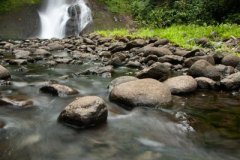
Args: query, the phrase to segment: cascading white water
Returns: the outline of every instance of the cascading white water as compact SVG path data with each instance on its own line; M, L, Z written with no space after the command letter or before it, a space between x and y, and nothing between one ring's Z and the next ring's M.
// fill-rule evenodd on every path
M92 17L90 8L88 7L84 1L85 0L71 0L69 3L69 0L47 0L46 8L43 10L39 12L41 27L39 38L49 39L52 38L64 38L66 35L67 25L68 21L72 18L73 20L73 17L70 17L69 8L69 7L74 6L78 6L80 9L80 14L75 13L76 15L74 16L74 22L76 23L77 27L74 28L74 34L77 35L92 21Z

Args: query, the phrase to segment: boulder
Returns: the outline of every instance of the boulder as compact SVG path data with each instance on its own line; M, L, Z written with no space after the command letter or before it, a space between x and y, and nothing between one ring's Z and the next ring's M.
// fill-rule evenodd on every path
M78 91L74 89L69 87L69 86L58 84L54 84L54 83L52 84L50 83L40 88L40 91L44 92L42 93L47 93L52 95L59 96L63 97L69 95L73 95L78 94Z
M0 65L0 79L3 80L7 80L11 78L10 73L6 68Z
M147 42L143 39L135 39L135 40L128 42L126 47L127 49L131 49L137 47L143 47L146 43Z
M236 67L240 62L240 57L237 56L232 54L229 54L225 56L224 57L222 60L222 64L227 65L225 66L229 66Z
M68 105L64 109L59 116L58 120L61 122L71 125L73 125L82 128L87 128L99 125L107 121L108 111L107 106L103 99L99 97L95 96L85 96L87 97L82 97L78 98Z
M123 76L116 78L110 82L109 87L108 85L109 91L110 93L114 87L120 84L132 81L138 80L138 78L131 76Z
M190 76L185 76L186 75L182 76L179 76L171 78L170 78L163 83L169 87L172 94L184 94L192 92L196 90L197 88L197 82L194 78Z
M31 53L29 51L21 50L14 50L14 54L16 59L26 59L30 58Z
M146 68L141 71L136 73L136 77L141 79L146 78L152 78L160 81L164 81L165 80L169 77L170 73L170 68L166 65L162 63L158 62L155 63L149 67Z
M196 61L201 60L205 60L209 62L210 64L215 65L215 62L213 56L209 55L205 56L197 56L185 59L184 62L184 66L189 67L191 67Z
M167 48L161 47L155 47L148 46L144 47L141 49L144 54L144 56L153 55L155 55L159 57L166 55L170 55L174 54Z
M109 65L107 66L102 66L104 67L99 66L91 67L82 72L77 73L77 75L95 75L102 76L106 74L107 73L108 75L109 73L111 78L111 73L113 72L113 66Z
M166 55L164 56L159 58L159 62L168 62L172 64L182 64L184 59L182 56L172 55Z
M198 88L203 89L217 89L218 85L217 85L216 81L213 80L209 78L203 77L199 77L195 78L196 82L197 80Z
M224 76L226 76L234 73L234 68L231 66L226 66L222 64L218 64L220 65L216 65L215 68Z
M122 42L114 42L116 43L111 43L113 44L109 47L109 51L113 52L113 53L125 50L126 46L126 44Z
M236 90L240 88L240 72L238 72L233 74L232 74L221 80L220 83L223 88L229 90Z
M109 99L113 102L117 103L121 105L125 108L128 109L132 109L132 108L141 106L144 107L161 107L167 105L171 102L172 98L171 93L169 88L162 83L156 80L152 79L143 79L139 80L136 80L128 82L123 83L118 85L113 88L110 94Z
M51 55L50 52L44 49L36 49L36 50L33 54L33 55L46 57L47 56Z
M215 80L220 80L221 74L214 66L207 61L205 60L198 60L198 61L194 63L188 71L188 75L190 75L194 77L205 77Z
M64 48L65 47L58 42L52 42L54 43L49 43L48 46L50 51L52 51L63 50Z

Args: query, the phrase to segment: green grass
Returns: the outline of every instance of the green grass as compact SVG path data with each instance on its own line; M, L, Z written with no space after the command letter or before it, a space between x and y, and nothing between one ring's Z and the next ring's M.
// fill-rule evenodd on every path
M156 29L143 28L133 32L131 32L126 29L107 30L103 31L96 31L103 36L110 37L129 37L136 38L134 37L145 38L155 37L160 38L166 38L168 39L175 44L180 45L180 46L189 49L200 47L195 44L194 39L197 38L201 38L206 37L213 41L210 37L213 32L216 32L218 36L217 38L221 40L228 38L232 36L240 38L240 25L226 24L220 24L222 25L213 26L209 26L187 25L174 25L168 28ZM220 48L226 49L225 46L220 46Z
M0 13L3 13L17 9L20 7L21 7L25 5L29 5L36 4L40 2L40 0L0 0Z

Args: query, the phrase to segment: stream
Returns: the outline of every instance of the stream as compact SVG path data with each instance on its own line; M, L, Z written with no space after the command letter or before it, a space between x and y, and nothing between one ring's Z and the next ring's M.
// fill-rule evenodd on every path
M173 96L173 104L168 108L157 109L145 108L136 108L130 112L108 101L108 91L107 87L111 80L122 75L130 75L135 71L122 67L114 70L113 78L103 78L96 76L83 76L66 78L62 77L98 64L94 62L86 62L81 65L75 65L59 64L55 66L48 66L38 63L30 64L23 67L7 65L6 67L12 75L12 85L5 85L1 86L1 97L12 96L24 96L33 101L33 107L22 109L7 105L0 104L0 159L3 160L73 160L98 160L107 159L120 160L124 159L141 160L211 160L236 160L240 159L240 108L239 103L240 97L239 93L208 91L199 91L190 95L180 96ZM102 97L108 104L109 113L107 124L95 128L84 130L71 128L62 124L57 121L58 116L65 106L79 96L84 96L87 95L94 95ZM43 82L56 79L60 83L73 87L79 91L79 95L75 96L57 97L42 93L38 90Z

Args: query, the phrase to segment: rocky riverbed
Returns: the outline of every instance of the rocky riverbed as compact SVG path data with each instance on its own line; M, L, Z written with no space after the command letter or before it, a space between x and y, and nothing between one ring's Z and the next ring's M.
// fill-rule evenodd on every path
M139 159L159 159L159 157L167 157L174 160L180 152L174 153L170 148L180 149L176 141L165 141L163 137L156 136L156 133L161 132L170 139L172 136L185 137L179 143L188 148L180 151L189 152L189 156L197 155L198 159L203 159L206 152L201 150L198 145L205 147L208 142L212 147L220 141L228 142L233 145L238 146L240 135L239 122L240 58L232 54L209 52L200 49L188 50L181 48L173 44L166 39L114 38L105 38L95 33L78 37L70 37L63 39L53 39L49 40L37 39L0 41L1 67L0 65L1 95L0 135L12 133L19 134L14 124L14 119L18 113L22 112L18 118L28 125L22 124L19 130L24 129L31 133L25 126L35 126L34 135L26 138L31 138L24 141L20 150L35 144L41 143L40 148L45 146L41 140L46 138L39 129L44 129L45 119L51 123L45 127L53 127L50 132L54 134L54 130L67 126L71 128L64 128L63 134L72 134L71 130L78 129L82 132L90 132L93 137L87 140L92 149L96 149L96 153L100 152L102 145L108 148L115 145L112 141L107 144L102 144L105 137L100 135L100 139L96 140L94 133L100 134L101 129L106 134L114 139L114 135L118 135L116 123L128 130L128 126L121 124L126 122L140 128L121 135L120 139L125 141L129 138L139 133L135 131L145 131L152 130L152 134L142 135L137 141L147 148L138 147L132 151L128 158ZM229 145L221 143L213 153L209 154L209 159L227 157L231 152L237 160L240 152L229 149ZM3 152L3 159L13 158L19 154L15 148L12 156L8 156L9 149L2 149L11 143L4 137L0 147ZM109 155L104 153L103 157L113 158L114 154L120 154L117 148L113 147L113 151L109 151ZM199 139L206 138L206 144L199 144L201 140L195 144L190 137L195 135ZM30 116L33 122L42 121L40 128L29 122L24 116ZM227 152L223 157L214 155L220 153L222 149ZM69 146L73 140L69 137L64 140ZM155 139L160 143L152 141L143 137L145 136ZM211 136L203 134L208 130L212 131ZM215 135L216 140L211 143L212 134ZM112 134L106 133L112 125ZM75 153L67 153L73 157L79 155ZM136 118L141 123L135 122L130 116ZM121 148L126 152L126 147L121 143ZM50 113L44 113L50 105ZM99 150L92 145L101 145ZM55 144L59 143L56 138L53 138ZM53 155L61 159L65 156ZM144 149L144 155L138 154ZM40 112L35 110L40 105ZM151 121L159 127L155 128ZM15 135L9 136L16 140ZM159 148L169 148L164 151ZM193 150L188 147L194 145ZM186 155L179 155L184 159ZM162 121L166 124L158 124ZM189 138L184 136L191 134ZM20 155L25 159L26 155ZM179 130L183 135L177 133ZM43 156L48 157L49 153ZM89 154L84 157L91 157Z

